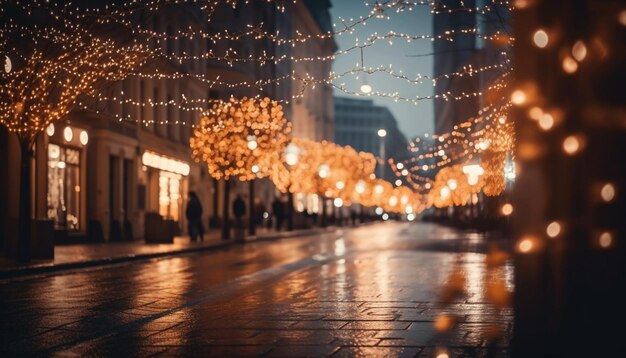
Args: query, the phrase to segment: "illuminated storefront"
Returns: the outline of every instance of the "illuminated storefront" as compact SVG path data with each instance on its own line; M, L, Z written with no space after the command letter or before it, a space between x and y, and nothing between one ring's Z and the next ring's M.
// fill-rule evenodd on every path
M146 151L142 156L142 162L145 171L149 171L148 176L149 186L148 201L157 205L148 205L150 209L156 211L165 219L176 221L180 221L183 216L182 211L184 206L183 199L183 193L185 192L186 184L185 178L189 175L190 167L187 163L160 155L153 152ZM149 200L155 198L156 196L159 200Z
M88 144L89 137L86 131L67 126L57 133L57 128L52 124L45 130L49 138L49 143L47 147L47 186L46 205L47 217L54 220L55 228L64 230L77 231L84 230L84 210L82 189L84 178L84 168L83 157L84 147Z

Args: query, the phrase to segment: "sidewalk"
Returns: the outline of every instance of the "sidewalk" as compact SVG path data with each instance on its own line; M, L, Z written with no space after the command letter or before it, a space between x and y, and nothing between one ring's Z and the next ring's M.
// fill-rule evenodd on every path
M174 244L147 244L141 240L130 242L102 243L94 243L70 245L61 245L55 246L55 260L34 260L27 264L19 264L12 260L0 256L0 279L5 278L38 274L89 267L107 265L136 260L143 260L188 253L212 250L249 242L274 240L284 238L305 236L334 231L336 227L328 227L290 231L276 231L263 228L257 229L257 236L246 236L244 241L235 241L233 234L230 240L221 240L220 231L211 231L205 235L204 241L196 242L191 242L188 236L174 237Z

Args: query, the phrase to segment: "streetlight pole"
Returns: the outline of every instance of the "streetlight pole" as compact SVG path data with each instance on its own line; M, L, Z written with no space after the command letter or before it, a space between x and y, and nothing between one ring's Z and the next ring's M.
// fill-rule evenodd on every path
M287 226L287 230L291 232L294 228L293 211L294 204L293 200L292 183L293 179L292 175L292 171L293 167L297 165L299 160L300 148L296 145L290 142L285 149L285 159L289 175L288 198Z
M387 133L385 129L382 128L378 130L377 134L380 138L380 148L379 153L382 160L382 164L380 168L380 173L379 171L380 178L384 180L385 176L385 163L386 159L385 150L385 137Z
M250 180L249 183L249 235L254 236L256 235L256 224L255 201L255 195L254 180Z
M255 206L254 199L255 195L254 188L254 180L250 180L249 183L249 235L254 236L256 235L256 229ZM246 137L248 141L247 146L249 150L253 151L258 147L257 138L255 135L250 135ZM252 170L254 174L258 170L258 166L253 166Z
M224 182L224 196L223 215L224 221L222 225L222 240L230 240L230 220L229 216L230 200L229 196L230 190L230 180L226 179Z

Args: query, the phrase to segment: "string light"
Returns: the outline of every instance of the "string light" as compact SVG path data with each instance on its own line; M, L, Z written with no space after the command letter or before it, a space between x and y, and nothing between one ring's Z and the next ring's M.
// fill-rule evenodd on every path
M549 36L544 30L540 29L533 34L533 41L536 46L540 48L544 48L548 45L549 41Z
M241 180L251 180L268 174L275 153L285 149L291 127L284 117L282 106L266 97L262 100L245 97L239 100L232 97L229 101L214 104L201 119L200 124L194 128L193 134L190 139L190 146L192 150L192 156L196 161L206 163L210 175L217 180L235 177ZM252 170L256 166L257 171Z
M517 250L522 253L526 254L531 252L537 249L537 239L533 237L527 236L528 237L524 237L518 242L517 246Z
M563 58L562 63L562 67L565 72L569 74L575 73L576 72L578 68L578 63L572 58L573 57L567 56Z
M551 129L553 127L554 123L554 119L552 115L548 113L543 113L540 118L539 121L539 125L543 130L547 131Z
M560 234L561 230L561 226L558 222L554 221L555 222L551 222L546 228L546 233L550 238L554 238L558 236Z
M242 57L232 48L219 55L209 50L199 54L165 51L164 41L202 39L215 43L222 41L239 41L245 38L273 42L279 46L288 45L292 46L316 39L327 39L340 34L351 34L355 27L374 17L390 18L387 14L389 10L400 12L418 5L430 5L434 14L462 11L484 14L495 10L495 4L478 7L462 7L456 9L427 1L415 2L393 0L373 5L371 14L347 25L337 31L305 36L298 33L293 38L285 38L265 31L263 24L249 25L240 32L223 31L211 34L197 29L184 29L172 34L136 27L129 19L141 8L134 3L122 6L112 5L105 10L94 8L82 13L76 9L65 23L71 25L75 19L84 20L94 14L97 22L104 24L114 22L133 29L131 33L141 38L155 40L157 49L148 50L149 46L135 45L136 61L118 76L107 80L118 80L130 76L138 78L179 80L185 78L193 78L212 87L261 89L287 81L301 82L301 91L280 102L285 104L304 96L305 89L320 85L331 86L346 93L359 94L335 82L346 76L380 73L414 84L429 83L436 85L439 80L457 77L473 76L486 71L504 71L499 77L483 91L453 94L449 92L426 96L405 97L397 93L384 93L372 91L367 94L416 104L423 99L456 100L480 96L507 88L511 65L505 51L501 52L503 63L476 68L467 65L458 71L432 78L418 74L413 77L392 70L391 65L371 68L358 67L342 73L331 73L325 78L316 78L310 75L298 75L294 72L270 79L233 83L192 73L148 71L136 71L149 57L158 61L165 59L181 64L185 61L206 60L219 61L231 66L239 63L252 62L276 64L282 61L298 62L307 61L330 61L341 55L373 45L380 41L404 40L408 42L418 40L436 40L453 41L456 35L469 35L501 45L512 45L514 40L501 32L487 36L472 28L451 30L435 35L415 35L390 31L385 34L374 33L365 41L333 54L316 57L296 57L289 55L269 55L265 52ZM474 155L490 149L492 139L502 135L509 140L512 127L506 120L505 112L509 105L507 100L505 105L469 121L467 126L461 125L453 131L438 138L440 145L411 160L412 165L399 163L393 167L417 191L430 190L441 192L442 186L432 186L435 181L415 173L418 160L436 158L436 163L420 166L424 170L439 169L459 161L463 163ZM411 190L401 185L394 189L391 184L370 178L373 174L364 170L344 181L337 178L339 166L333 164L322 183L323 194L351 197L353 192L366 201L373 201L372 197L386 195L394 190ZM497 193L501 186L496 178L503 163L503 154L512 149L510 143L492 150L491 160L483 161L486 175L479 180L474 176L466 177L457 164L453 172L458 178L445 180L446 189L464 197L456 202L466 202L468 190L474 195L481 188L490 193ZM212 103L203 98L162 101L130 98L122 92L106 96L95 88L86 88L83 92L99 102L105 101L140 107L173 106L181 110L192 112L204 112L206 105L221 106L219 101ZM238 176L243 180L266 175L275 162L283 162L282 154L275 154L264 163L244 164L245 170L238 174L233 170L219 177ZM4 28L58 41L64 37L54 32L50 34L43 28L26 28L8 23ZM413 193L399 212L409 209L417 211L434 202L430 198ZM63 18L71 7L34 3L28 6L28 11L40 6L50 10L54 17ZM151 11L155 11L167 5L184 3L184 1L153 0L143 5ZM147 119L140 119L141 124L189 125L193 126L193 122ZM244 137L245 150L255 152L261 145L261 138ZM210 20L218 1L208 1L202 6ZM330 158L356 158L334 147ZM364 153L359 153L360 160L373 168L376 162ZM205 116L199 126L194 127L194 134L206 129L209 116ZM132 121L129 115L112 114L118 121ZM285 12L285 3L276 0L277 10ZM93 109L93 107L77 100L79 108ZM80 72L70 66L64 70L75 75ZM233 7L238 6L236 1L226 0ZM205 150L197 146L195 156ZM21 110L23 105L18 103L15 107ZM48 128L47 122L38 129ZM206 155L200 155L201 159L209 159ZM500 5L511 7L503 1ZM329 143L324 148L333 148ZM481 122L483 127L476 127Z
M516 105L523 105L526 101L527 97L523 90L518 89L513 92L511 96L511 102Z
M572 55L576 61L580 62L584 60L587 54L587 49L584 43L584 42L579 40L573 45L572 50Z
M562 146L565 153L569 155L573 155L575 154L580 150L581 146L580 140L574 135L570 135L564 139Z
M0 30L3 36L2 44L7 47L9 39L15 40L12 53L20 54L23 64L5 74L0 92L0 124L32 145L37 135L45 130L51 124L59 121L67 116L77 103L79 96L99 90L108 83L122 80L137 68L141 67L152 54L149 50L134 40L124 44L108 39L95 38L85 27L89 24L79 24L66 21L54 21L55 28L47 28L45 33L22 31L15 33L17 25L11 21ZM16 49L31 46L27 53Z
M607 248L611 246L613 242L613 237L611 233L607 231L608 232L603 232L599 235L598 239L598 243L601 248Z
M614 198L616 193L615 188L612 183L607 183L602 186L600 193L601 197L604 202L611 202Z

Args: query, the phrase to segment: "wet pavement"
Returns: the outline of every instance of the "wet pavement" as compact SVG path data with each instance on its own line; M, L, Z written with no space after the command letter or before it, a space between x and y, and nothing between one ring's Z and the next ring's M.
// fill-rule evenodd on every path
M233 239L227 240L221 239L221 230L211 230L204 235L204 239L200 241L191 241L189 236L175 236L172 243L146 243L142 240L137 240L126 242L86 243L58 245L54 249L54 260L31 260L28 264L20 263L6 257L0 256L0 279L12 277L44 273L91 266L99 266L133 260L140 260L213 249L241 243L243 240L234 240L234 229L232 235ZM255 236L246 235L244 239L245 242L271 240L287 237L304 236L317 232L326 232L334 228L301 230L288 232L284 231L277 231L265 228L257 228Z
M323 356L415 356L434 357L446 351L449 356L507 356L512 327L512 311L507 306L506 294L512 290L512 268L507 260L494 265L493 255L486 255L486 238L477 234L460 232L433 224L381 223L331 233L230 247L215 251L73 271L51 275L0 281L0 356L28 355L91 356Z

